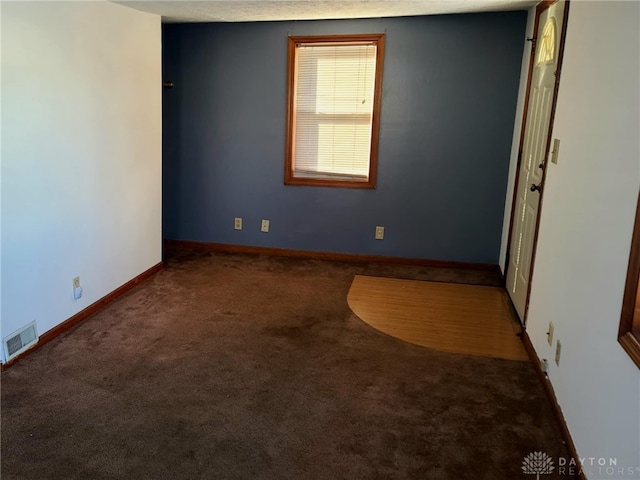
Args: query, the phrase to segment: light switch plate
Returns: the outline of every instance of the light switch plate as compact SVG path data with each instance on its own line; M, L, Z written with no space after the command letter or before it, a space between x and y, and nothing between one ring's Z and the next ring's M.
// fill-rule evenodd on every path
M551 162L555 164L558 164L558 157L560 141L559 139L554 139L553 142L552 150L551 155Z

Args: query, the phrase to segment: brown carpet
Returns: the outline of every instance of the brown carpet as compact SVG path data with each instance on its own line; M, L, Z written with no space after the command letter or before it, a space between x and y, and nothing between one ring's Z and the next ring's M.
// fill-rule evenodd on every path
M553 456L568 455L535 372L529 363L443 353L412 345L377 332L351 314L345 298L354 274L495 284L499 280L486 273L420 268L350 264L181 250L167 255L166 269L106 309L24 359L2 374L2 479L457 479L503 479L532 478L521 471L522 458L532 451L544 451Z

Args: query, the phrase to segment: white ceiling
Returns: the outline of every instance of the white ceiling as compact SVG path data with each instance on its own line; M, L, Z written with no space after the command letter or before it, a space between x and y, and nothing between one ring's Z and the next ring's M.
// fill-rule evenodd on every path
M538 2L529 0L198 0L113 0L116 2L143 11L160 15L165 23L188 22L232 22L333 19L390 17L511 10L525 9Z

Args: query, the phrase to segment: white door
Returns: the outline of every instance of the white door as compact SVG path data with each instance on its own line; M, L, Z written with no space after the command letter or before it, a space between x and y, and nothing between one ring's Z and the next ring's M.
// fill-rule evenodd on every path
M543 175L543 170L546 166L546 160L556 79L560 41L565 5L565 1L559 1L542 10L539 15L534 54L532 58L533 64L524 134L521 147L522 151L515 200L506 284L508 292L522 321L524 321L528 300L529 286Z

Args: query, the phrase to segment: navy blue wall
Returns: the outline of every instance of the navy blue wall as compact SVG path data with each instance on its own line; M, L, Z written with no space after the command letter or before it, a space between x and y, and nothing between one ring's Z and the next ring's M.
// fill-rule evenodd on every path
M527 12L504 12L479 14L336 21L164 25L164 79L175 81L175 88L164 91L164 238L223 243L459 261L498 263L506 186ZM377 190L290 186L284 186L287 35L386 32ZM385 240L374 240L375 225L385 226ZM259 232L262 218L271 221L270 233ZM234 231L234 217L244 218L244 230Z

